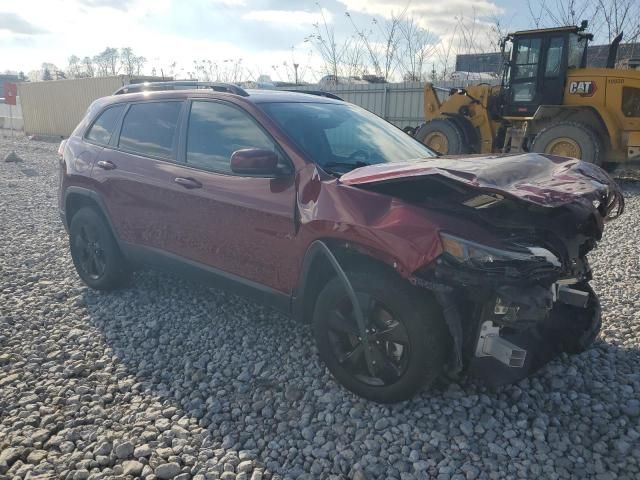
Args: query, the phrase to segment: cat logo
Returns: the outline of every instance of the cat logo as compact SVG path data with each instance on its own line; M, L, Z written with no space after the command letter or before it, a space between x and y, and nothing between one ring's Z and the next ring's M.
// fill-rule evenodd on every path
M570 83L569 89L569 93L573 95L579 95L584 97L591 96L596 92L596 86L595 82L591 81L574 81Z

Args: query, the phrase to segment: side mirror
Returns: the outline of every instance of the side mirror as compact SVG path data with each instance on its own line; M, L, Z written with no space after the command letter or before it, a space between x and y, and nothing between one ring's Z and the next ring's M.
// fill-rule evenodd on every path
M230 164L232 172L243 175L275 175L279 174L277 166L278 162L278 157L276 153L270 150L254 148L236 150L231 154Z

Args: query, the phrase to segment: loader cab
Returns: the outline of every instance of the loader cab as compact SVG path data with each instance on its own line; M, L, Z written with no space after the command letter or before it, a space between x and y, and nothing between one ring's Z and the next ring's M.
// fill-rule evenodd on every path
M591 34L584 33L586 22L581 27L577 26L523 31L510 34L503 43L511 42L512 46L510 60L505 64L502 89L502 115L506 117L532 117L539 105L559 105L563 103L563 95L568 69L582 68L586 67L588 41L592 38Z

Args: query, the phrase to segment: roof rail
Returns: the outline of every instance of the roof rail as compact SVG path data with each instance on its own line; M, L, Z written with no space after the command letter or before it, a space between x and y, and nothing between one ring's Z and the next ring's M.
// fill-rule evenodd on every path
M344 100L340 97L332 93L323 91L309 90L298 90L292 89L290 90L284 90L291 92L307 94L312 95L324 97L332 99L337 100L343 101Z
M165 82L147 82L124 85L114 92L113 95L150 91L182 90L189 89L210 89L216 91L230 93L241 96L250 96L243 88L227 83L210 82L188 81L167 81Z

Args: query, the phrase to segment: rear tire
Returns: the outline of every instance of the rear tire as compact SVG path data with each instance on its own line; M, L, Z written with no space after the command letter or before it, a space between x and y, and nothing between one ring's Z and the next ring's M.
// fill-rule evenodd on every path
M361 304L368 324L370 350L374 364L367 363L362 342L358 341L359 333L347 293L340 279L334 278L327 283L318 296L313 319L313 331L321 358L339 383L351 391L365 398L382 403L390 403L406 400L424 386L430 386L442 372L450 337L438 306L426 292L419 291L391 272L352 271L347 274ZM367 368L375 368L376 377Z
M443 155L452 155L469 153L469 145L466 144L464 131L460 126L450 119L441 118L437 118L422 125L415 134L415 138L433 150Z
M92 207L83 207L72 217L69 232L70 249L73 262L79 276L89 287L99 290L112 290L125 284L131 275L125 260L120 251L111 230L103 216Z
M601 165L603 161L604 151L603 142L598 132L586 125L575 122L562 122L548 126L541 130L535 137L532 144L531 151L539 153L569 157L578 158L586 162Z

